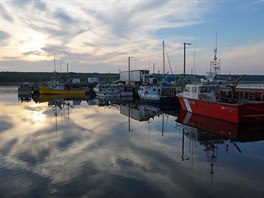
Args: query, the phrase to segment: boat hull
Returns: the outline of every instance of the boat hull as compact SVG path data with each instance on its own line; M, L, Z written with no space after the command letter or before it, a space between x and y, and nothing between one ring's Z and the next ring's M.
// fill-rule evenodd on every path
M160 97L150 97L143 95L141 95L139 94L140 101L150 103L156 104L160 104Z
M39 90L39 94L42 95L72 95L85 96L85 91L83 90L59 90L53 89L46 87L40 87Z
M145 86L140 86L139 90L137 92L141 102L154 104L165 105L178 105L179 107L179 103L176 95L177 89L177 87L166 86L148 85L143 85Z
M176 96L174 97L153 97L143 96L139 95L140 99L141 102L154 104L163 105L179 105L179 102Z
M218 119L224 120L235 123L242 123L263 122L264 120L264 104L263 102L242 104L231 104L216 102L206 101L187 98L179 96L178 95L178 99L183 110L197 114L206 116Z

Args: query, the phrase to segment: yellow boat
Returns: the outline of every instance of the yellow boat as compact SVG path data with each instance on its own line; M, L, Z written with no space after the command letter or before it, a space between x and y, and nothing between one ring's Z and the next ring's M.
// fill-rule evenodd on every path
M59 89L55 89L44 86L43 86L39 88L39 94L42 95L72 95L81 96L85 96L85 90L69 90Z

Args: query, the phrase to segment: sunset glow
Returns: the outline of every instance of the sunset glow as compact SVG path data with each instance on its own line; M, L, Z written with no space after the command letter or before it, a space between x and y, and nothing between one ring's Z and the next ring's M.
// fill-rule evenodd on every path
M189 42L193 44L187 48L187 72L190 73L196 63L196 74L203 74L207 72L209 63L212 58L216 40L216 31L218 36L218 56L222 61L221 69L226 73L241 74L264 74L263 41L263 16L264 0L242 1L218 1L180 1L176 0L161 1L157 0L143 1L120 1L116 0L110 1L61 1L57 0L51 1L13 0L7 1L1 0L0 5L1 14L0 19L1 52L0 57L2 71L30 71L49 72L53 70L53 54L56 54L57 61L62 61L62 71L66 70L66 61L72 66L72 71L79 72L117 72L127 70L127 56L133 56L134 58L131 63L132 69L149 69L154 62L158 70L162 70L162 41L165 41L173 72L179 74L183 72L183 42Z

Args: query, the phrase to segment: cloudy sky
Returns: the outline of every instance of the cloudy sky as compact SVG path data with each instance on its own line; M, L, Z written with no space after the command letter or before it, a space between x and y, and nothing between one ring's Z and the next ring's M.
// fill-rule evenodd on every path
M36 71L45 72L54 70L54 53L56 58L56 71L66 71L66 62L69 62L69 71L78 72L92 72L117 73L128 69L128 56L132 57L131 62L131 69L148 69L162 72L162 40L166 43L166 63L165 70L175 73L183 73L183 42L189 42L193 44L187 47L187 73L204 74L209 68L215 46L217 33L217 41L218 57L221 61L221 73L244 74L264 74L264 46L263 42L264 26L264 0L221 0L217 1L209 0L88 0L45 0L0 0L0 32L1 44L0 57L1 61L0 71Z

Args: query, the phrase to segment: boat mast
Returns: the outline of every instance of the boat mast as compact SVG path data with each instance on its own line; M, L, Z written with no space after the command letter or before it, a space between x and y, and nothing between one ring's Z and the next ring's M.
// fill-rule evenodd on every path
M67 82L68 80L68 61L67 63Z
M60 74L61 72L61 58L60 60Z
M163 45L163 77L165 74L165 58L164 45L164 41L162 41Z
M216 73L216 75L218 71L220 75L220 61L217 61L217 32L216 34L215 46L214 53L214 60L212 61L212 65L214 69L214 70Z
M54 72L56 72L56 68L55 55L55 51L54 53Z

